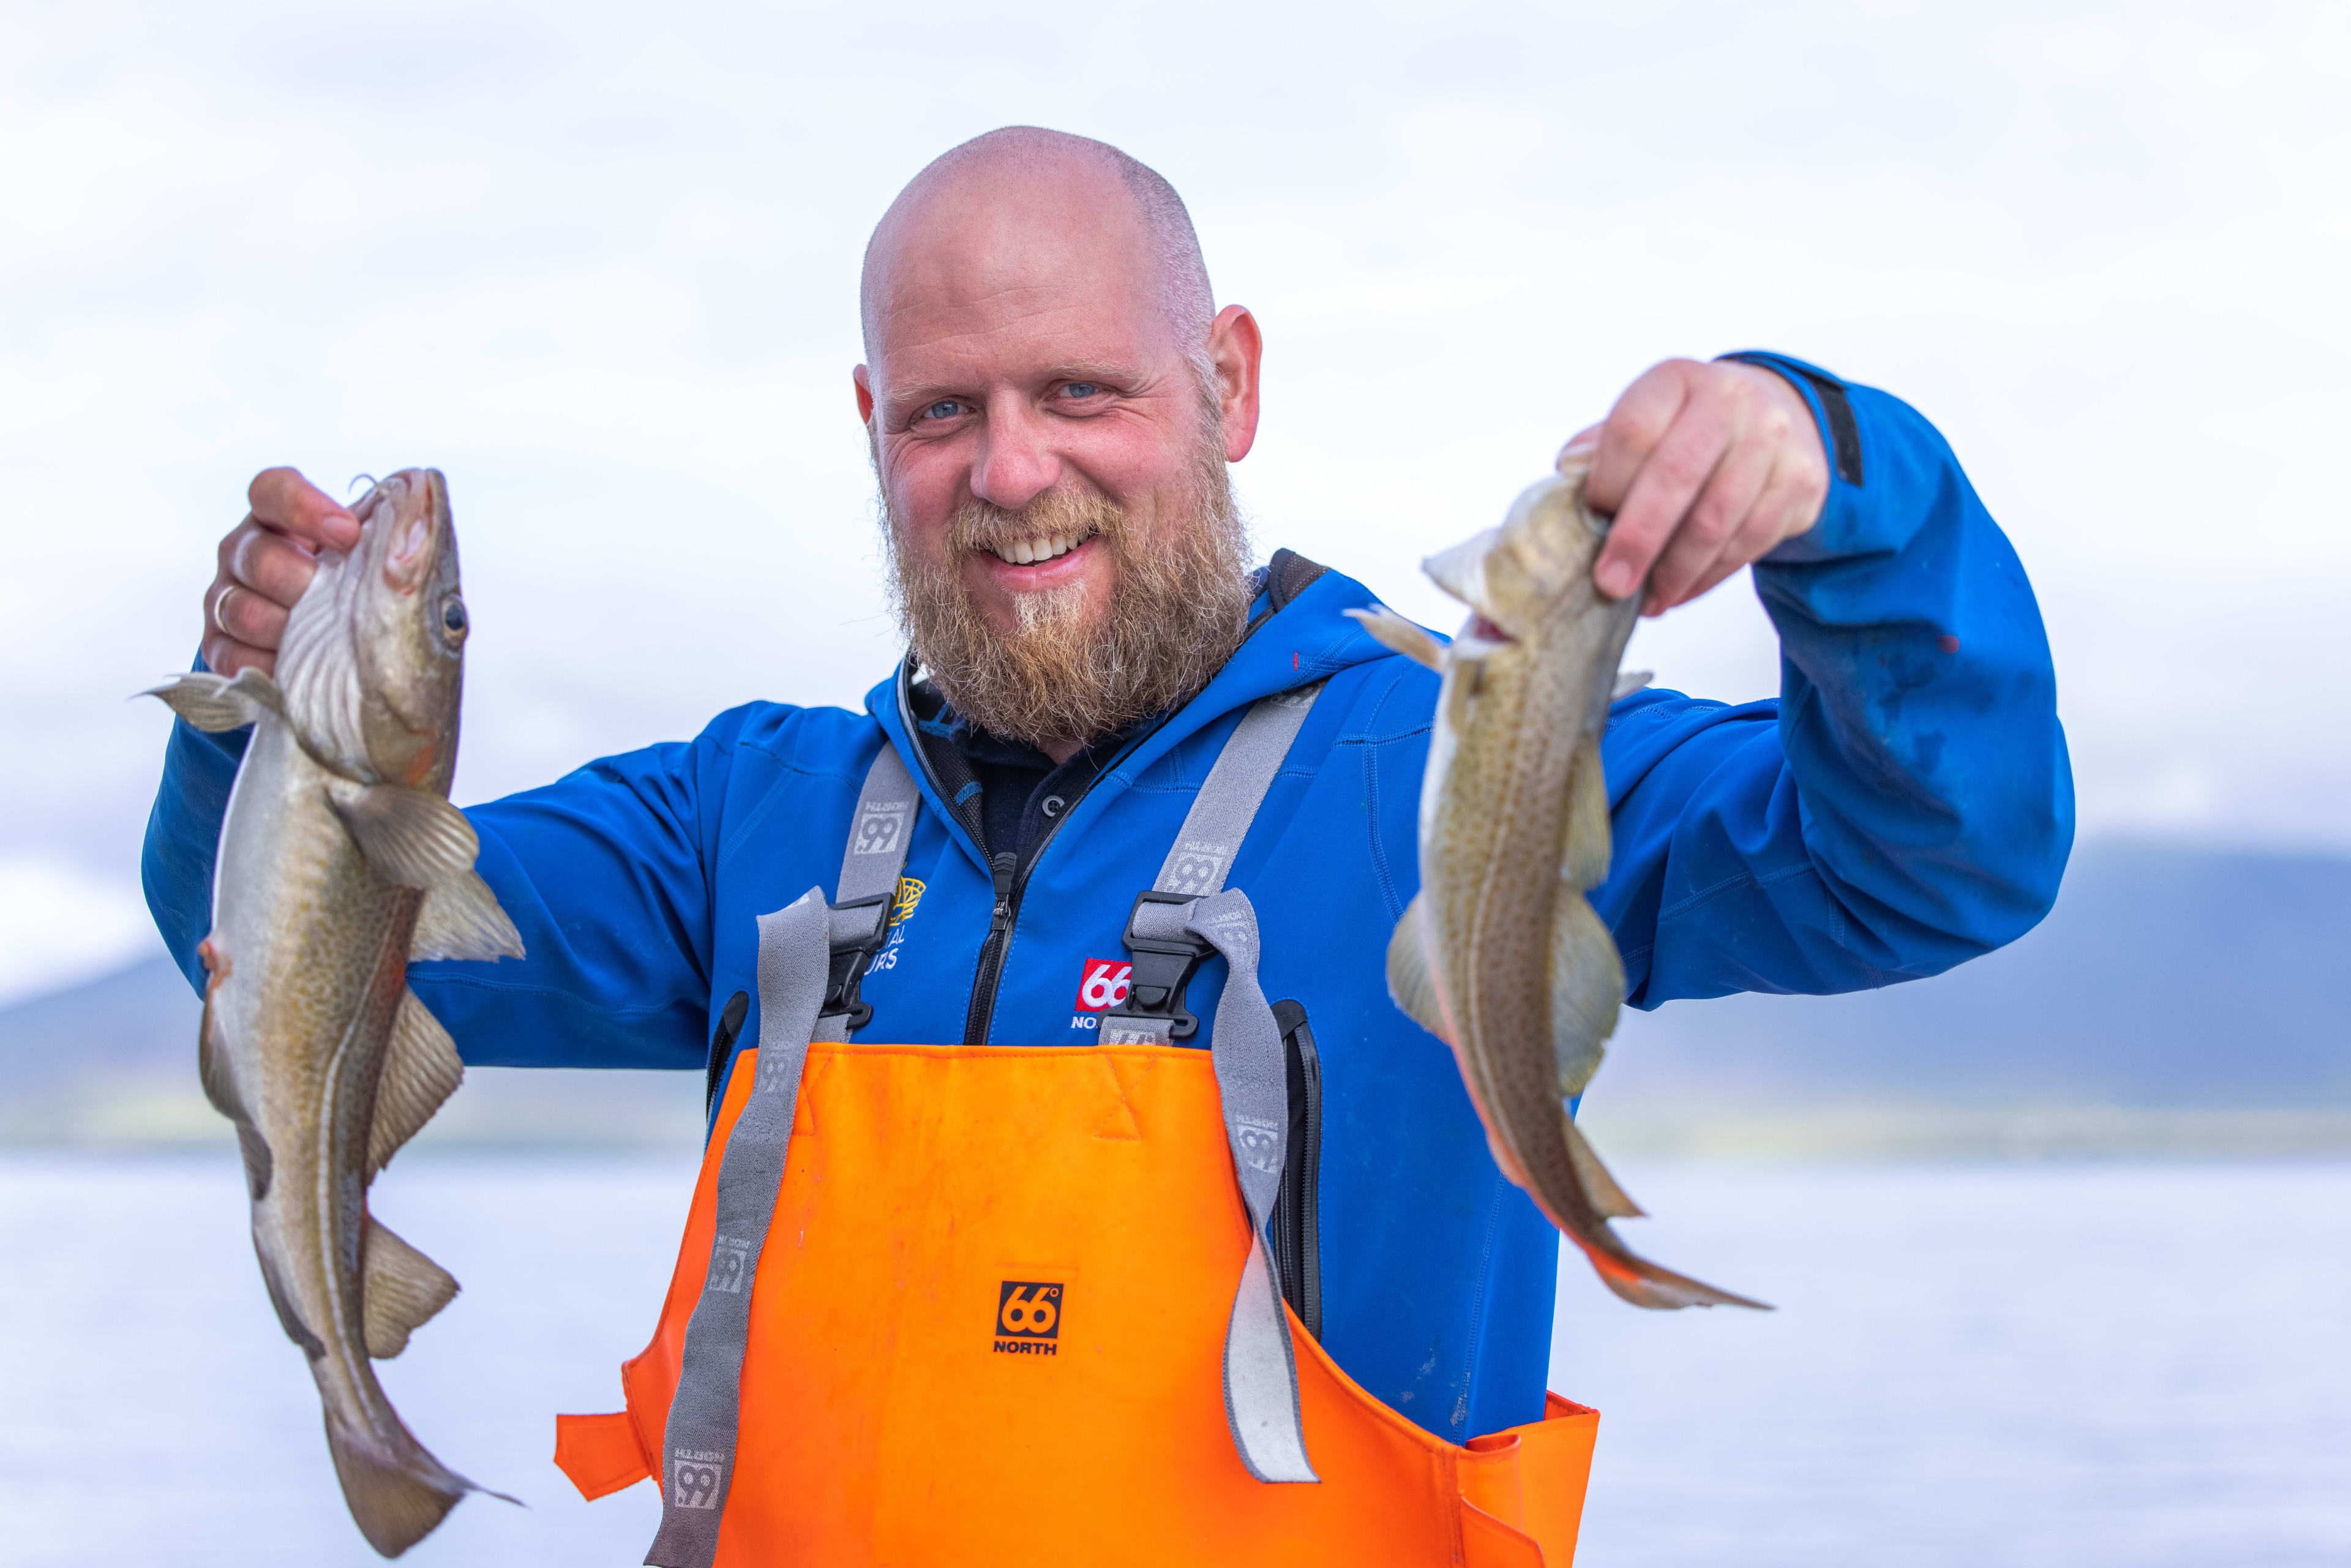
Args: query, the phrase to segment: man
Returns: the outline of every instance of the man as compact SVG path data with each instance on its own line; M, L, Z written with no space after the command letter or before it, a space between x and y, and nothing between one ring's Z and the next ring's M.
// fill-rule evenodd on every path
M629 1373L633 1423L609 1480L661 1475L666 1519L653 1561L754 1560L789 1548L895 1561L995 1561L986 1542L1134 1540L1087 1560L1180 1561L1210 1549L1315 1542L1324 1555L1421 1562L1428 1518L1458 1544L1507 1508L1452 1479L1433 1514L1374 1461L1469 1475L1467 1440L1542 1421L1558 1237L1494 1166L1447 1051L1388 1001L1382 951L1416 883L1415 818L1436 683L1346 619L1372 592L1286 551L1252 575L1225 475L1255 439L1260 329L1243 307L1216 308L1191 223L1164 180L1102 143L1019 127L969 141L922 171L876 227L862 285L866 360L853 376L887 513L892 586L914 657L856 713L756 704L721 716L696 740L599 761L547 788L475 809L483 873L523 934L521 965L415 965L413 984L473 1063L708 1067L717 1130L661 1335ZM1616 933L1635 1006L1750 989L1829 993L1930 975L2014 938L2047 911L2071 841L2071 787L2045 642L2022 570L1936 432L1903 403L1778 355L1653 368L1593 431L1592 500L1616 518L1594 580L1659 614L1750 565L1784 647L1782 698L1735 707L1647 690L1616 704L1605 741L1616 858L1593 903ZM1231 1184L1250 1158L1196 1099L1195 1051L1004 1050L1153 1038L1221 1058L1262 991L1289 1053L1278 1273L1305 1339L1283 1384L1308 1450L1295 1475L1252 1458L1240 1333L1255 1252ZM1174 996L1144 1000L1144 891L1253 714L1286 725L1245 836L1203 887L1244 895L1257 937L1214 950L1196 913L1172 951L1205 961ZM351 517L287 468L260 475L204 600L208 666L266 668L315 552L355 538ZM145 859L151 905L193 980L221 810L242 741L174 727ZM788 1107L751 1239L728 1234L726 1163L763 1102L736 1061L782 1062L810 1033L780 933L799 909L837 962ZM849 894L863 850L904 857L885 923ZM751 1328L713 1351L702 1327L745 1270L757 1274ZM682 1445L679 1411L706 1396L724 1403L723 1439ZM1161 1153L1205 1189L1188 1207L1137 1172ZM893 779L911 780L921 808L870 834Z

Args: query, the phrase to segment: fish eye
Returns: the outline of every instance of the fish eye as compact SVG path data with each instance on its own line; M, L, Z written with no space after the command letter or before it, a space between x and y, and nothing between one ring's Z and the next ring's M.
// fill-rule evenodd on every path
M467 615L462 599L453 594L445 601L441 612L441 624L447 638L452 642L462 640L468 628Z

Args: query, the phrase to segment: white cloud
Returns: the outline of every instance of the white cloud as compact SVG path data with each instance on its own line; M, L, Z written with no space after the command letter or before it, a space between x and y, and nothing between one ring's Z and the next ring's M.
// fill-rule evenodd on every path
M0 91L0 429L13 588L0 614L0 725L12 740L0 852L41 852L125 887L165 724L160 708L121 700L187 659L213 550L256 467L294 460L325 481L416 460L450 472L476 618L461 796L535 783L594 753L684 733L746 697L851 703L889 666L862 444L849 411L856 266L867 229L904 178L952 141L1009 120L1050 122L1116 141L1165 169L1193 204L1220 293L1258 308L1269 339L1266 424L1239 480L1265 547L1288 543L1364 578L1409 614L1449 616L1414 563L1479 526L1646 361L1761 344L1795 350L1908 398L1942 425L2022 552L2050 621L2087 824L2293 841L2351 841L2351 757L2332 638L2351 606L2351 529L2334 468L2351 400L2337 369L2351 351L2351 25L2335 5L1813 5L1195 6L1183 16L969 4L855 10L714 5L681 16L600 4L173 7L151 2L16 10ZM1734 698L1769 693L1777 661L1752 595L1736 585L1640 635L1664 682Z
M93 875L57 858L22 854L0 857L0 1004L82 981L160 948L139 892L120 880Z

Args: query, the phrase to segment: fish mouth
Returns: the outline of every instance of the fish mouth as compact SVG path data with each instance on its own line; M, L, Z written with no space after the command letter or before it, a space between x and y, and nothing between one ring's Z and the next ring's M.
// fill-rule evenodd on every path
M1500 628L1484 615L1479 614L1472 617L1463 633L1465 639L1479 643L1504 645L1517 642L1517 638Z

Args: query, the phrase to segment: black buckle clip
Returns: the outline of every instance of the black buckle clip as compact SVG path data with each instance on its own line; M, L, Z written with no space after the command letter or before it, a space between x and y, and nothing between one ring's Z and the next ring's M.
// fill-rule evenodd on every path
M1132 958L1129 988L1124 999L1107 1009L1106 1016L1168 1020L1170 1040L1186 1040L1196 1033L1197 1020L1184 1006L1184 991L1200 964L1217 951L1207 941L1183 931L1171 937L1139 936L1134 918L1145 904L1185 905L1196 902L1196 895L1145 890L1136 896L1123 939Z
M836 940L830 942L831 962L825 996L819 1017L831 1017L846 1013L851 1032L869 1022L873 1009L860 999L860 987L868 965L882 947L889 925L886 907L895 902L895 891L828 905L833 914L881 906L885 911L877 919L871 937L845 943Z

